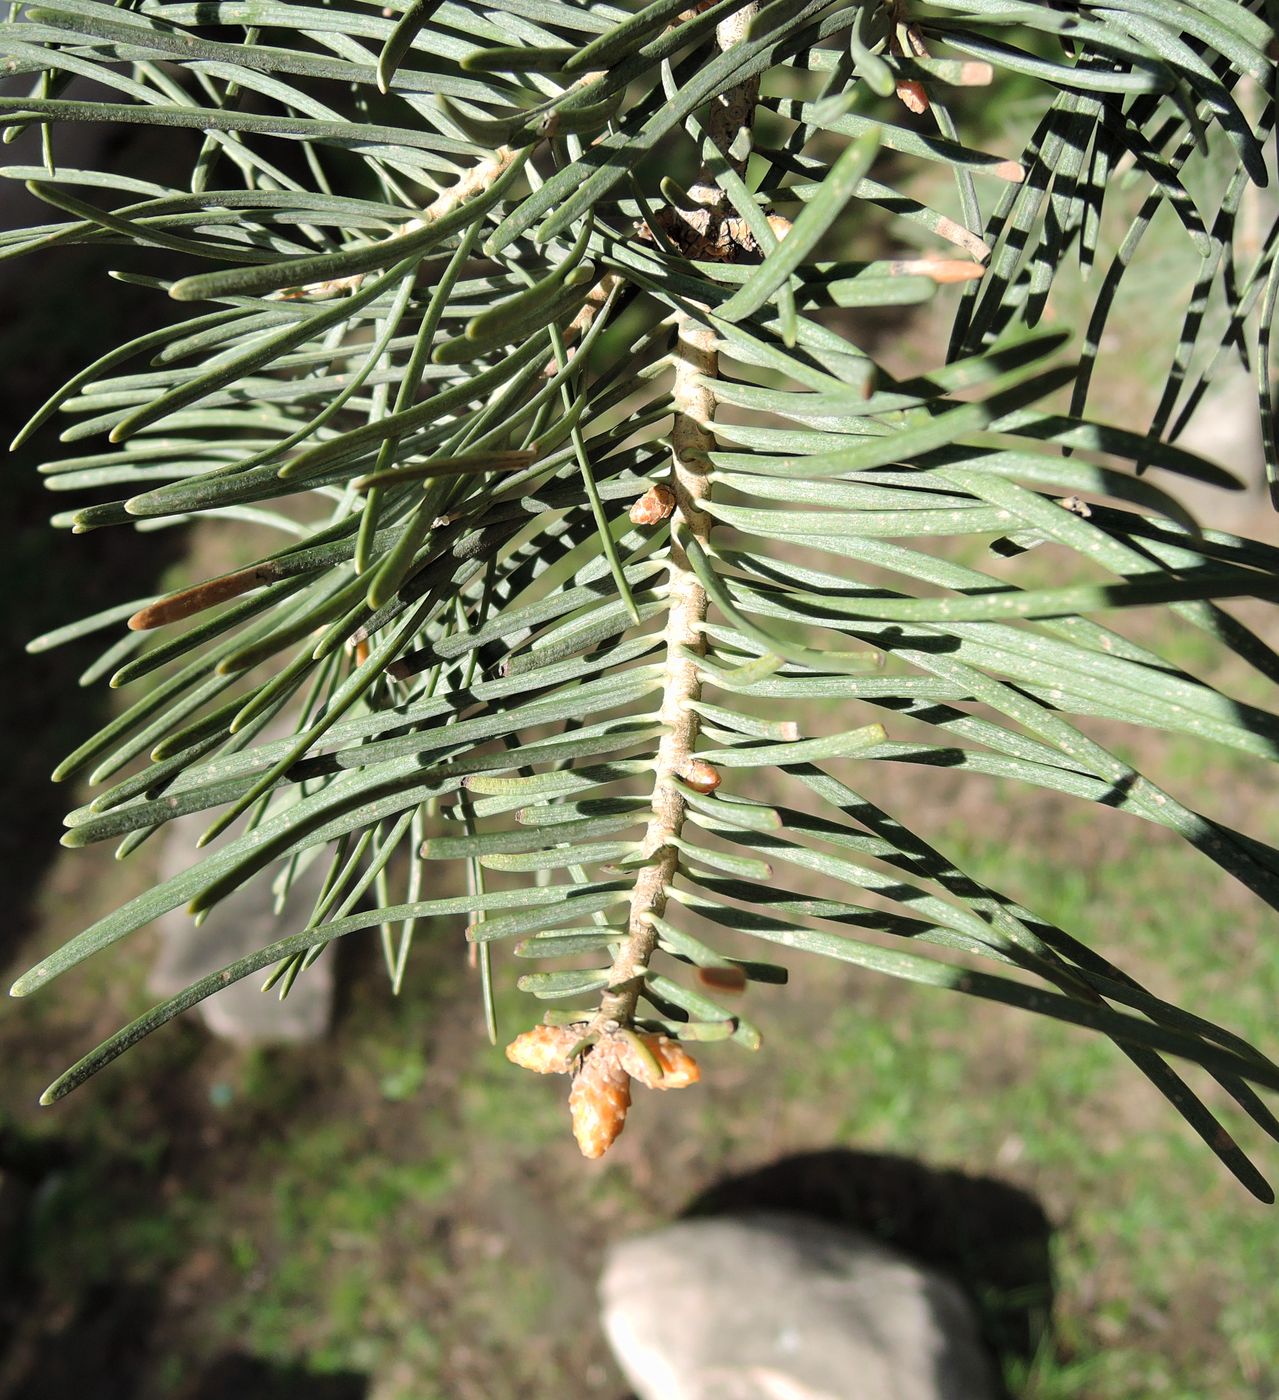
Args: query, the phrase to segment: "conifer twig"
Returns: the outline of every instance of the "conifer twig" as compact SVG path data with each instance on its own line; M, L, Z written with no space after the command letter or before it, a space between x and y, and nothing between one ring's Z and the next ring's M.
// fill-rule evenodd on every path
M686 313L677 316L674 361L672 455L669 485L674 497L669 561L669 607L665 636L665 679L660 717L665 729L656 755L651 814L641 848L645 862L637 876L630 903L626 935L616 955L592 1030L632 1023L647 966L658 939L655 919L661 916L678 861L676 841L683 828L686 804L677 782L691 762L701 721L693 705L700 698L701 680L695 657L705 649L702 628L708 606L706 593L688 561L680 536L687 535L706 548L711 522L702 505L709 492L709 454L715 443L710 425L714 411L712 384L719 368L715 332ZM708 136L740 174L745 171L759 80L752 79L715 99L707 124ZM719 25L716 42L723 51L744 40L756 9L752 4ZM691 192L698 204L717 209L724 197L721 189L705 171Z

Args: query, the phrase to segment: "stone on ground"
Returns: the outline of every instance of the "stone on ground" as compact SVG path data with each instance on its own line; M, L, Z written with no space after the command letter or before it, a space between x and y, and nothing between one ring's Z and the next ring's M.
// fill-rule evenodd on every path
M619 1363L640 1400L993 1400L1000 1393L980 1341L973 1309L956 1285L863 1235L807 1216L762 1213L688 1220L614 1246L607 1257L600 1288L605 1330Z

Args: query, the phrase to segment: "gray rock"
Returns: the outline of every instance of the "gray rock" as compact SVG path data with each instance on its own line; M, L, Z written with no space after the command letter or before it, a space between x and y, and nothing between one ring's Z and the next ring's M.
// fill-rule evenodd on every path
M325 864L317 859L294 879L281 914L275 912L270 868L215 906L198 928L181 907L155 921L161 944L147 986L158 997L174 996L195 981L237 959L303 927L318 896ZM312 1042L325 1036L331 1018L333 998L332 952L326 951L313 966L301 974L282 1003L275 994L260 991L265 971L232 984L200 1003L198 1010L212 1034L239 1045ZM196 840L209 823L210 814L196 814L169 822L161 835L160 876L164 879L185 870L208 852L196 848Z
M604 1326L618 1361L640 1400L992 1400L1000 1393L980 1343L973 1309L956 1286L869 1238L808 1217L761 1213L685 1221L612 1247L600 1284Z

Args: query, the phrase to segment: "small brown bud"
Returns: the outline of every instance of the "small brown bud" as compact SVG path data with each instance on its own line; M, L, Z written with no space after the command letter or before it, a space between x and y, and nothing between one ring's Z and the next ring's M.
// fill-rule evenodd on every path
M721 777L718 770L704 760L693 758L688 761L680 775L688 786L698 793L707 794L714 792L721 785Z
M921 114L929 110L929 100L926 92L921 82L915 79L898 79L895 86L898 99L913 113Z
M659 483L649 488L632 506L629 513L629 519L634 524L644 526L653 526L670 517L674 510L676 501L673 491L666 485Z
M793 226L790 220L783 215L772 213L767 215L767 222L774 235L780 243L791 231Z

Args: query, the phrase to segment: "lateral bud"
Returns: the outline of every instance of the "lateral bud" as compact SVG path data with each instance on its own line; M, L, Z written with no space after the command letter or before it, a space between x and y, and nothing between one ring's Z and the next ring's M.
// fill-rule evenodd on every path
M666 484L658 483L650 487L630 508L629 517L631 523L641 526L653 526L669 518L674 512L676 501L674 492Z
M698 793L709 794L715 791L720 785L722 780L719 771L709 763L701 759L691 758L680 775L686 785Z

